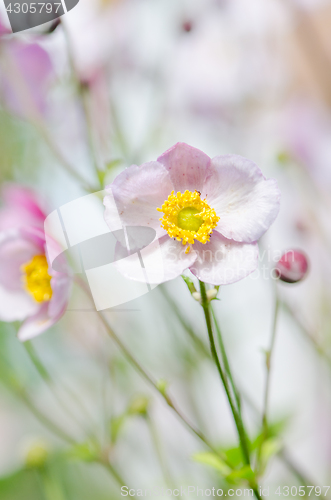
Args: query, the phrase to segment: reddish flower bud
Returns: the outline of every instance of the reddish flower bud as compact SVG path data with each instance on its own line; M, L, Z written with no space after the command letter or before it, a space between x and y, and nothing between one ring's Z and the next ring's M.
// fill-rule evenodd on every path
M290 250L282 255L275 268L276 276L281 280L288 283L295 283L301 281L306 276L308 269L308 260L304 253L298 250Z
M193 25L191 21L184 21L182 25L182 29L186 32L191 32L193 27Z

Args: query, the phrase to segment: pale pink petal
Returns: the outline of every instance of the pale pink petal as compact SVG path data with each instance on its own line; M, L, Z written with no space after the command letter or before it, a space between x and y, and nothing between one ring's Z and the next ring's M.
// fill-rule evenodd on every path
M41 208L36 196L31 190L20 185L9 183L11 184L5 184L1 191L4 207L0 212L0 231L1 231L11 228L34 226L42 227L46 216Z
M9 69L2 81L2 86L6 103L12 111L24 117L28 117L32 114L39 113L45 113L47 106L47 95L54 72L52 63L49 54L39 45L35 43L23 43L14 41L16 43L7 44L5 50L5 54L10 63Z
M210 241L206 244L202 244L198 242L194 242L194 249L198 255L196 260L190 268L191 272L200 280L213 285L224 285L233 283L246 277L256 269L258 264L258 247L256 243L254 244L241 243L226 239L216 232L211 235Z
M28 293L23 290L10 290L0 285L0 320L7 322L17 321L21 321L30 316L35 314L40 306Z
M253 242L258 240L267 230L277 217L280 205L280 192L274 179L265 179L261 171L256 164L238 155L217 156L212 160L210 173L202 190L202 198L206 197L209 205L214 208L220 219L216 229L225 237L240 242Z
M162 163L169 172L171 179L173 183L175 192L185 192L185 190L194 191L201 191L208 172L211 160L206 154L199 150L184 143L177 143L158 158L158 162Z
M193 250L185 255L185 246L180 242L174 240L165 235L140 251L140 261L145 269L145 277L144 282L152 284L159 284L163 282L171 280L179 276L186 269L193 264L196 258L196 254ZM117 260L115 264L118 270L126 277L131 280L141 281L141 273L136 261L132 261L132 266L125 257L129 256L125 248L117 242L117 247L115 253L115 258L125 260Z
M70 298L71 288L72 282L71 277L65 274L59 273L53 271L52 274L53 276L51 281L51 285L53 293L49 305L48 312L49 316L57 321L61 318L65 311Z
M117 208L113 205L111 196L104 199L105 211L105 219L111 231L118 230L118 215L125 226L142 226L154 228L158 237L162 236L167 233L161 227L160 219L162 215L158 210L174 189L167 170L160 163L156 162L149 162L138 167L134 165L128 168L118 175L112 184L105 189L113 195Z
M56 323L59 318L51 318L48 313L48 307L49 303L45 302L40 307L37 313L26 320L24 322L21 326L18 333L18 337L20 341L24 342L33 338L39 335L44 332Z
M41 248L35 243L36 242L25 233L19 230L13 230L0 233L0 284L4 287L11 291L19 290L23 289L23 278L22 266L30 261L33 257L33 256L41 253Z

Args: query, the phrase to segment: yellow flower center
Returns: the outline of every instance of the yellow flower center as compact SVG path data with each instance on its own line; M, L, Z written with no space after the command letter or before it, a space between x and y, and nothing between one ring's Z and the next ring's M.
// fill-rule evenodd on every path
M45 255L35 255L30 262L27 263L22 266L22 270L24 273L24 277L23 277L26 290L31 294L36 301L40 303L50 301L52 294L51 281L51 277L48 272L48 265L47 260Z
M183 193L179 192L175 195L173 190L166 201L163 204L161 208L157 208L158 212L163 212L164 216L160 219L161 225L167 232L170 237L182 241L183 245L191 245L196 240L204 244L208 242L213 230L216 226L220 218L216 214L215 210L210 207L205 200L202 200L198 191L192 192L187 190ZM188 246L187 252L190 250Z

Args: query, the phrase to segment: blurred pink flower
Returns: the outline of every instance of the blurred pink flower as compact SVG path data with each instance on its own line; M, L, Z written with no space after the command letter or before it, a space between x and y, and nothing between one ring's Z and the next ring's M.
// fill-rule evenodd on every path
M11 111L26 118L36 118L36 115L45 113L47 105L47 96L53 73L53 66L48 53L37 43L30 43L16 40L11 37L1 36L9 33L4 26L0 23L1 48L2 50L1 71L2 75L1 82L1 89L5 99L6 104Z
M32 190L17 184L6 184L3 188L1 194L4 206L0 212L0 230L1 232L7 229L32 226L37 227L42 229L46 215L41 207L36 195Z
M280 280L289 283L295 283L303 280L308 272L308 262L307 258L303 252L298 250L290 250L284 253L278 262L275 269L276 270L276 274Z
M216 285L232 283L244 278L256 269L258 257L257 241L275 220L279 211L280 193L275 180L271 179L266 180L257 165L241 156L233 155L218 156L212 159L197 149L182 143L178 143L153 162L146 163L139 167L134 165L122 172L106 190L110 193L104 198L105 210L105 219L111 230L117 229L118 214L124 226L146 226L155 230L164 267L164 274L162 278L156 264L153 272L153 250L150 251L149 259L152 264L148 266L149 281L156 283L176 278L187 268L201 280ZM116 264L123 274L132 279L140 280L127 260ZM118 213L114 211L112 203L112 195L116 202ZM159 251L154 244L154 251ZM163 216L160 220L160 211Z
M296 100L287 107L281 121L281 125L285 144L294 157L305 166L313 177L321 187L329 187L331 180L330 170L331 152L331 143L330 139L331 129L331 117L327 110L316 103Z
M56 271L49 266L46 253L45 238L43 227L45 215L38 203L35 195L29 190L23 187L14 185L7 185L3 191L4 206L0 213L0 320L5 321L23 321L18 333L19 340L25 341L35 337L49 328L61 318L65 311L69 298L71 281L66 264L62 263L61 271Z

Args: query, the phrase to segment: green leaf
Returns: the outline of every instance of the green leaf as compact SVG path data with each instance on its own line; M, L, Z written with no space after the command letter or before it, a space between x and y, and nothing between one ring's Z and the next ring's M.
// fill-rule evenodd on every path
M233 470L230 474L226 476L226 480L231 483L239 483L244 480L246 480L250 482L251 483L255 481L255 475L253 471L249 465L247 465L237 470Z
M110 425L110 434L112 443L116 442L122 429L127 418L127 414L126 412L121 415L117 416L111 418Z
M242 451L240 447L234 447L226 450L223 450L227 458L233 469L237 468L243 464L243 456Z
M85 462L91 462L95 461L98 457L100 452L98 445L94 442L88 441L89 442L80 443L74 446L68 453L69 458Z
M211 452L198 452L200 453L195 453L192 457L194 461L207 465L208 465L219 471L222 475L226 477L227 476L231 473L231 468L217 455Z
M148 412L148 408L150 402L148 397L143 395L137 395L131 402L128 408L128 414L131 415L137 415L146 416Z
M282 448L282 444L280 439L276 438L271 438L266 440L263 444L261 448L261 459L265 464L269 461L271 457L277 454Z

